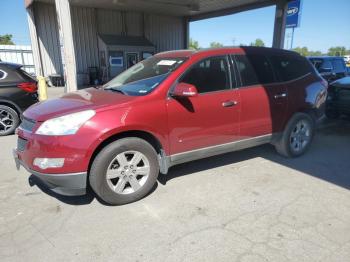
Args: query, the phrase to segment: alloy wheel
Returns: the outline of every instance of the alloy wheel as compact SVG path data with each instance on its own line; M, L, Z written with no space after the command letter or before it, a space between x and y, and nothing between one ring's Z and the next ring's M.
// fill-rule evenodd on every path
M302 120L298 121L291 133L290 138L290 144L291 150L297 153L300 152L305 149L311 140L312 131L311 126L309 122L305 120Z
M150 166L149 161L145 155L140 152L136 151L126 151L117 155L111 162L108 167L106 174L106 178L108 186L117 194L130 194L135 192L139 190L146 182L150 174Z
M6 132L12 128L14 124L14 118L12 114L6 110L2 109L0 109L0 133L4 133Z

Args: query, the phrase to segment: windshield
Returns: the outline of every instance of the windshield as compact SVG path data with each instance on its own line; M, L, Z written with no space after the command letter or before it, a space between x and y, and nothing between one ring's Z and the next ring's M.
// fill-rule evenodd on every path
M143 61L142 61L120 74L109 82L104 85L104 89L120 92L127 95L138 96L146 95L154 90L161 82L165 80L168 75L182 64L185 60L185 58L167 58L151 57Z

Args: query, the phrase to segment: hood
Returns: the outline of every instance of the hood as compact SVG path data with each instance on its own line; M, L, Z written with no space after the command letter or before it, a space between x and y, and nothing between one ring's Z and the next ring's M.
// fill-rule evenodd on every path
M24 117L38 121L45 121L49 119L72 113L91 109L96 110L106 107L111 106L116 106L114 107L122 106L133 100L138 97L124 95L119 93L115 93L115 92L92 88L81 90L74 92L65 94L58 98L52 99L42 102L36 104L27 109L24 113Z
M331 83L330 86L338 88L341 88L350 89L350 77L346 77L342 78Z

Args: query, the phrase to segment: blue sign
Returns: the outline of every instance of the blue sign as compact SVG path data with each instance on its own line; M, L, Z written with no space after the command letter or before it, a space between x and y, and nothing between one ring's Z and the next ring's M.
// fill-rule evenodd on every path
M299 27L300 22L301 10L301 5L300 0L295 0L288 3L287 13L286 20L286 28L292 28Z

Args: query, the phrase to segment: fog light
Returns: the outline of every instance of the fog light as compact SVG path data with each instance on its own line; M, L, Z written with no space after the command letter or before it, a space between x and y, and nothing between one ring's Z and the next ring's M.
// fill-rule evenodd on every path
M53 168L59 168L63 166L64 164L64 158L35 158L33 164L33 165L38 167L42 169Z

